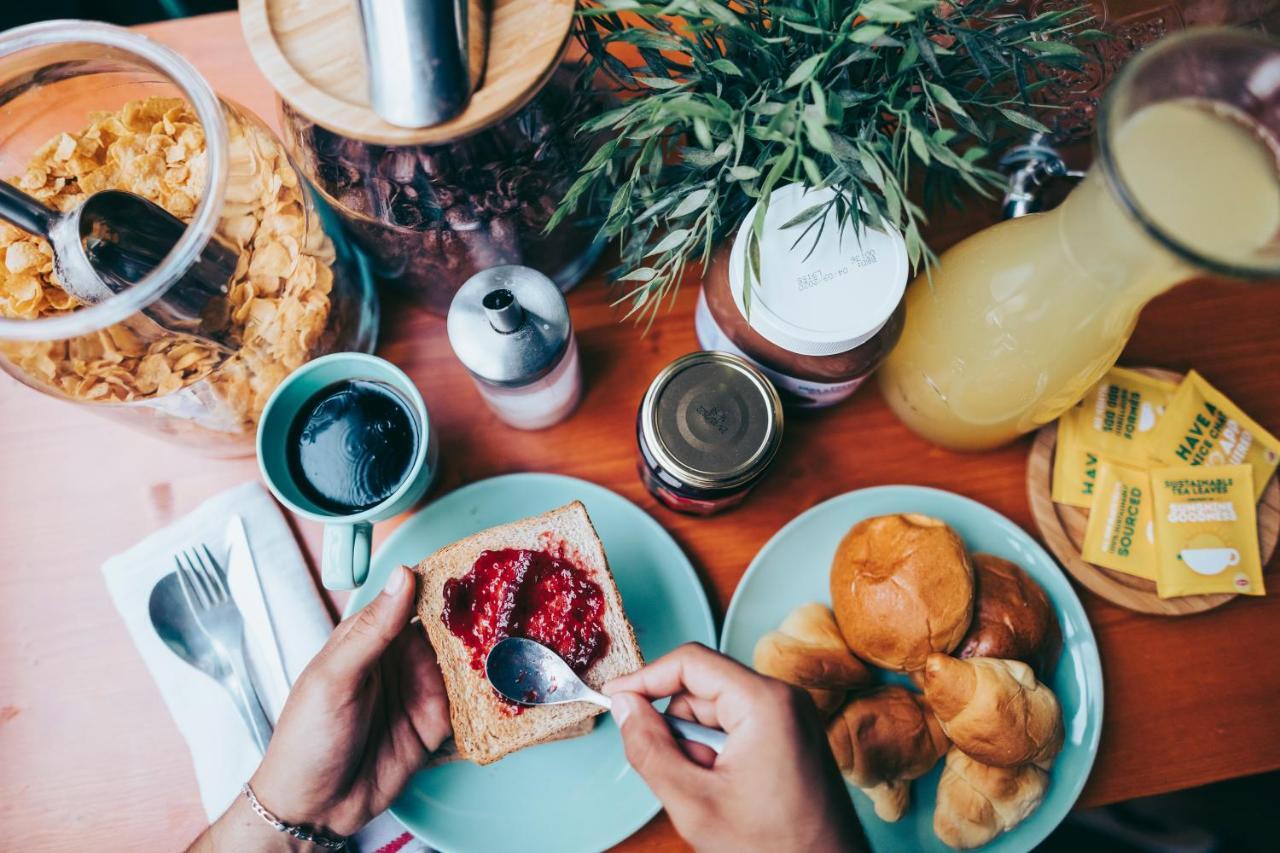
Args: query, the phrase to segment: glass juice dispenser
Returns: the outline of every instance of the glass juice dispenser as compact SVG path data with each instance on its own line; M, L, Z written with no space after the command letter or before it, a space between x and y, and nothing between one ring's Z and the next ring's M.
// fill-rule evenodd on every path
M957 451L998 447L1062 415L1117 360L1146 302L1177 284L1206 274L1253 279L1280 278L1280 141L1280 42L1234 29L1201 29L1170 37L1141 53L1116 77L1098 113L1095 166L1057 209L998 223L945 251L930 274L921 273L909 288L904 336L879 372L882 393L893 410L915 433Z

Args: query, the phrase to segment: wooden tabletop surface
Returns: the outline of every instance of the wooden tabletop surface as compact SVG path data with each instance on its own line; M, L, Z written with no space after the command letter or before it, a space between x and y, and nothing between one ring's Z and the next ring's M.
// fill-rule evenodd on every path
M258 477L254 460L212 461L25 388L0 374L0 821L7 850L176 849L205 825L187 750L104 590L101 562L224 488ZM605 485L643 507L668 528L696 565L720 619L746 566L765 541L796 514L833 495L868 486L904 482L948 489L977 499L1035 533L1024 488L1028 440L990 454L958 455L929 446L897 422L871 386L837 409L790 418L785 445L767 480L741 509L707 521L680 516L658 506L638 481L634 465L634 417L648 379L673 358L696 348L691 313L696 287L688 287L647 336L615 319L599 274L586 279L569 298L582 350L587 391L573 418L543 433L519 433L503 426L486 410L449 348L441 320L413 309L387 305L380 354L401 365L419 384L440 430L443 472L436 494L479 479L512 471L556 471ZM1079 590L1098 638L1105 677L1105 722L1098 760L1079 805L1092 806L1280 768L1280 581L1273 576L1270 596L1239 599L1209 614L1175 619L1137 615ZM1280 287L1201 282L1179 288L1148 306L1122 362L1200 371L1272 431L1280 431ZM146 31L184 53L223 94L275 121L274 94L248 57L234 13L147 27ZM623 845L625 850L671 850L681 843L663 815ZM314 556L318 527L303 521L294 526ZM379 525L374 539L385 537L395 521Z

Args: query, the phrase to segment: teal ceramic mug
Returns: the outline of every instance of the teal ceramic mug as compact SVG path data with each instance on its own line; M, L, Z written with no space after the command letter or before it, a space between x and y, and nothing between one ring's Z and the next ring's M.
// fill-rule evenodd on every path
M421 394L406 373L384 359L360 353L335 353L310 361L289 375L270 396L260 420L257 436L257 455L262 476L274 495L296 515L324 524L321 570L323 584L330 589L350 589L361 585L368 575L371 547L372 524L408 510L426 493L438 469L438 444ZM390 387L403 399L415 421L419 438L415 460L397 489L383 502L356 513L344 515L329 511L310 500L296 482L288 463L288 447L294 422L302 408L319 392L337 383L353 380L375 381Z

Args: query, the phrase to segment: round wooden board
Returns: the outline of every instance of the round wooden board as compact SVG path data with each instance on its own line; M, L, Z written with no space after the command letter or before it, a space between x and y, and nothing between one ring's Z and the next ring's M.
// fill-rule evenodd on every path
M464 110L450 121L424 128L401 128L383 121L370 106L360 13L354 0L240 0L239 9L245 39L260 69L287 103L311 120L341 135L383 145L442 144L469 136L514 113L534 96L557 68L572 30L575 0L494 0L485 6L489 14L486 57L482 81Z
M1090 510L1055 503L1050 496L1057 435L1057 423L1044 426L1038 433L1029 455L1026 478L1029 502L1040 533L1049 548L1073 577L1091 591L1113 603L1134 611L1161 615L1178 616L1202 612L1218 607L1237 596L1233 594L1200 595L1165 599L1158 598L1154 582L1092 564L1082 558L1082 548ZM1257 507L1260 547L1263 565L1267 565L1275 552L1280 534L1280 480L1273 477ZM1182 378L1180 373L1148 368L1142 372L1176 382Z

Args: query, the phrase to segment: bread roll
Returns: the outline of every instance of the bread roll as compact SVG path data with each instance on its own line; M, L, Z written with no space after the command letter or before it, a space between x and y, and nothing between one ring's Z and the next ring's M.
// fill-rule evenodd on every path
M831 610L821 603L809 603L796 608L783 621L777 629L761 637L754 650L753 665L758 672L804 688L811 696L825 719L841 705L848 691L872 682L870 670L850 652L841 635Z
M1009 767L1032 763L1047 763L1058 753L1063 741L1063 725L1059 704L1051 690L1036 679L1030 667L1021 662L989 658L957 659L941 654L929 655L923 677L925 698L949 739L967 755L983 763L998 767Z
M828 740L842 774L867 794L873 802L877 816L891 822L899 819L907 808L910 781L927 773L947 750L948 744L940 726L917 694L899 686L887 686L853 698L827 725Z
M1010 830L1034 811L1042 802L1048 783L1048 773L1034 765L1009 768L992 767L978 762L954 747L947 753L945 767L938 784L933 826L935 833L942 842L955 849L968 849L985 845L1001 833Z
M858 523L847 533L837 549L830 578L833 609L844 639L856 655L878 666L899 671L920 670L931 652L948 652L955 648L970 624L973 595L973 572L962 540L948 525L936 519L914 514L873 517Z
M985 657L1019 660L1030 665L1042 679L1051 674L1061 648L1061 634L1056 614L1044 590L1016 564L989 554L973 554L971 559L975 572L975 599L973 621L954 654L960 658Z

